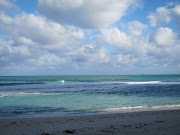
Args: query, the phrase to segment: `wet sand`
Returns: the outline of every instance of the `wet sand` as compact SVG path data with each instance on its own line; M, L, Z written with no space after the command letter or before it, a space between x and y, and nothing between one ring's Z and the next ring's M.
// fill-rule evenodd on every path
M72 116L41 118L28 118L0 119L0 134L3 135L72 135L70 134L79 135L180 135L180 109L174 110L149 111L139 112L116 113L108 114L100 114L92 115L76 116Z

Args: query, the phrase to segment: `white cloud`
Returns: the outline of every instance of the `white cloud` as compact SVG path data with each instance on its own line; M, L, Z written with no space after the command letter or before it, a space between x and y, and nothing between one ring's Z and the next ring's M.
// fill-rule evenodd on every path
M26 56L30 55L30 53L28 47L21 45L23 46L19 46L11 47L13 46L10 47L9 45L9 52L14 55L15 54L17 54L23 57Z
M66 51L69 50L76 48L78 40L80 40L84 38L84 33L82 30L75 27L69 26L64 26L60 24L50 21L49 21L45 18L36 16L32 14L28 14L24 13L17 16L13 19L8 16L4 17L9 19L6 19L6 26L4 23L0 23L1 27L0 30L7 34L12 36L14 40L15 41L21 44L35 44L41 45L41 47L50 49L55 50L61 50L61 49Z
M0 61L3 60L7 60L7 55L9 55L9 51L7 45L3 45L5 44L0 40Z
M101 35L94 37L96 40L98 44L109 44L115 46L117 48L123 49L126 50L130 48L131 44L131 40L128 39L131 37L127 37L129 36L125 33L119 30L118 28L114 27L115 28L103 29L101 31L102 35Z
M27 61L30 62L32 64L42 66L54 67L58 65L59 66L65 63L65 60L64 59L57 56L53 54L46 53L46 55L43 55L39 57L36 59L31 59Z
M6 13L4 14L10 13L12 15L18 12L18 9L16 5L15 6L15 1L17 0L0 0L0 13Z
M6 7L11 7L12 6L11 2L10 2L7 0L0 0L0 5Z
M5 24L9 24L13 22L12 21L13 19L3 13L0 13L0 21Z
M148 17L150 21L150 25L153 27L161 26L162 24L166 24L170 22L172 18L171 17L171 11L165 7L161 7L156 9L156 13L151 13Z
M176 6L171 10L177 15L180 16L180 5L178 5Z
M131 54L125 55L120 54L115 57L116 60L114 64L117 66L120 66L126 64L134 64L138 61L130 55Z
M16 65L20 63L23 63L27 58L30 53L28 47L24 46L14 46L14 41L10 40L0 40L0 57L1 55L0 64L1 62L0 66L6 67L12 65L12 64L14 65L15 64Z
M169 46L174 45L176 39L176 35L177 34L173 33L172 29L171 29L167 27L163 28L165 27L162 27L158 29L157 32L153 35L153 39L156 44L160 46Z
M130 34L123 32L119 29L114 27L115 28L111 28L102 30L102 34L97 36L93 37L97 44L102 46L104 45L108 45L112 46L112 48L109 55L107 56L112 60L111 64L118 67L122 67L124 65L133 65L140 66L155 65L160 64L159 66L165 63L175 63L175 61L179 61L179 57L171 57L174 56L173 52L177 55L178 50L172 49L174 48L178 48L178 41L176 37L176 33L175 33L169 28L164 28L162 27L157 30L157 32L151 34L149 39L149 35L143 36L136 36L140 34Z
M0 41L0 54L2 56L0 60L1 65L0 66L4 65L6 67L11 65L16 66L14 65L22 66L22 64L28 64L30 61L35 66L39 66L52 67L59 65L63 63L65 59L68 59L68 54L73 51L81 47L81 41L84 37L84 30L80 29L73 26L62 25L49 20L46 18L30 14L23 13L18 15L13 18L9 17L8 15L2 14L3 18L0 19L0 31L8 36Z
M148 16L150 23L151 26L154 27L158 27L164 24L169 24L169 23L173 21L171 20L178 20L176 19L180 20L180 5L175 5L177 6L172 7L172 4L169 9L168 5L167 7L161 7L157 8L155 13L150 13L150 15Z
M134 22L129 22L128 24L129 34L131 34L135 36L141 36L143 32L147 27L147 26L143 24L138 21L132 21Z
M40 13L58 22L67 24L76 25L84 27L93 28L105 27L115 23L120 20L122 16L124 16L128 7L134 3L136 2L131 0L38 0L38 8Z
M109 63L110 61L110 57L106 49L102 48L101 48L96 51L98 52L90 53L86 53L86 57L88 57L89 61L87 62L95 63L104 64L105 63Z
M32 40L26 37L21 36L21 37L18 38L18 43L27 45L31 45L35 44Z
M124 52L125 54L130 52L135 53L137 53L140 49L142 54L143 49L142 49L148 40L149 39L144 38L144 36L142 36L143 31L147 28L147 26L137 21L131 21L133 22L129 22L127 28L128 29L127 32L124 32L119 29L116 27L104 29L101 30L101 35L94 36L93 38L96 42L97 44L102 46L105 45L109 45L115 47L115 50L117 50L121 52ZM139 47L138 49L136 48Z

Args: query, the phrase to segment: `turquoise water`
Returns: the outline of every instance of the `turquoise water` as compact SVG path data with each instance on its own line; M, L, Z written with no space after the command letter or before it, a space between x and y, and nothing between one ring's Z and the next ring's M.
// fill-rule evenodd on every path
M122 110L127 109L129 110L137 108L150 108L173 107L180 107L180 75L131 75L103 76L95 75L93 76L16 76L0 77L0 117L29 117L38 116L69 115L84 114L88 113L109 112L116 110Z

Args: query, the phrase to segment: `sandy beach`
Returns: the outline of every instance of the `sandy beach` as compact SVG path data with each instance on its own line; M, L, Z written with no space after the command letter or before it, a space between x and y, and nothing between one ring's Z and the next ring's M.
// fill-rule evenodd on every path
M100 114L94 115L74 116L56 117L42 118L27 118L5 119L0 119L0 134L3 135L42 135L65 135L69 134L82 135L130 135L140 135L144 134L153 135L180 135L180 109L174 110L149 111L139 112L116 113L108 114Z

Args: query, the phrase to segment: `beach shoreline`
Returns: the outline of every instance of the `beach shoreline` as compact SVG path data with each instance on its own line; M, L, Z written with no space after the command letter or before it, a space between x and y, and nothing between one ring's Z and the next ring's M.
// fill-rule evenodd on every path
M82 115L76 116L45 117L35 118L7 118L9 119L3 118L0 119L0 134L7 135L12 135L17 134L22 135L32 135L30 134L39 135L65 135L70 134L81 135L85 134L88 135L107 135L111 134L116 135L122 134L122 135L151 134L177 135L180 134L180 127L179 129L180 121L180 109L170 109L166 110L154 110L142 111L124 112L120 113L116 112L105 114Z

